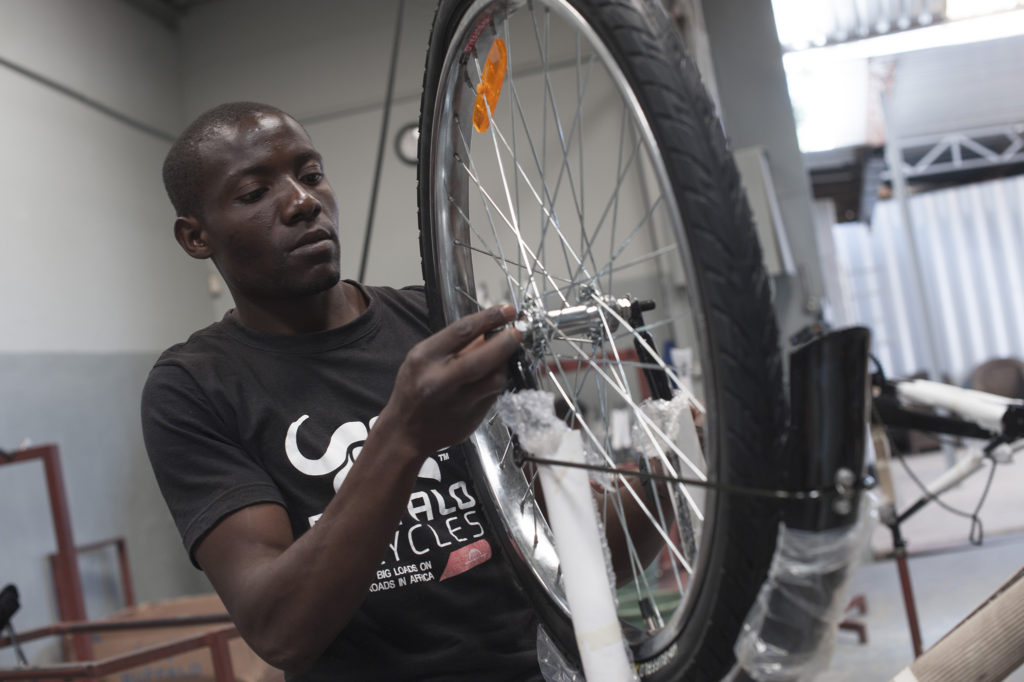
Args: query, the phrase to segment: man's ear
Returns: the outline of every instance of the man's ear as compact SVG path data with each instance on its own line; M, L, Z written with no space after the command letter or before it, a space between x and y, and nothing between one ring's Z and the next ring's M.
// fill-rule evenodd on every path
M197 259L206 259L211 257L212 250L207 240L205 230L199 220L193 217L184 217L178 216L174 223L174 233L176 239L186 253Z

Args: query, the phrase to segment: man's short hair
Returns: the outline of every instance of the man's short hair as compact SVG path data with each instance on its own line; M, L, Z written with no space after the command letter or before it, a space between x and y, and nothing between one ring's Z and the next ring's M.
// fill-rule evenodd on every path
M273 114L291 117L277 107L255 102L241 101L221 104L202 113L184 130L171 147L165 159L162 172L164 185L171 203L178 216L197 216L201 211L201 199L203 171L199 148L202 143L214 135L218 127L236 124L257 114Z

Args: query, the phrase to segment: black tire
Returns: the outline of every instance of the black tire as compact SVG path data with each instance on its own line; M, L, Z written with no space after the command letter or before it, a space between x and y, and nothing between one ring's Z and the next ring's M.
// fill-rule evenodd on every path
M645 122L651 133L642 147L666 202L678 216L672 218L685 279L685 302L662 301L663 308L687 305L690 335L702 372L707 421L703 444L708 479L726 484L768 488L776 483L785 416L776 326L760 250L737 173L712 105L661 4L651 0L534 0L516 9L534 14L534 26L545 26L535 16L550 4L556 11L569 10L574 28L600 43L635 103L624 102L622 114L635 113L639 139ZM776 507L759 499L710 491L702 504L705 519L695 567L686 584L685 595L659 627L631 638L634 659L644 680L720 680L733 662L732 648L742 623L766 573L774 547L778 518ZM461 241L454 247L439 222L471 223L467 209L452 209L463 200L459 167L441 156L456 156L469 176L477 175L460 155L473 153L452 119L452 74L458 71L458 59L483 59L487 45L503 28L504 2L442 0L437 8L426 65L421 109L418 185L422 263L433 327L439 328L475 308L451 293L468 287L477 297L473 255ZM564 651L573 654L572 630L563 606L531 564L529 548L507 532L505 552L537 606L545 627ZM491 496L492 513L507 531L514 523L500 482L477 466L478 486ZM476 437L483 458L496 456L486 445L502 435L483 427ZM494 134L495 157L502 155ZM461 127L467 126L463 101ZM536 41L544 46L547 33Z

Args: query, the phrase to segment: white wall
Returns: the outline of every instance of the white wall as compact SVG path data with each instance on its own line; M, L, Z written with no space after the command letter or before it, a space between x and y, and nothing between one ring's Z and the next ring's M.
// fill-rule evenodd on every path
M20 74L0 69L0 91L11 105L0 108L0 125L7 162L0 166L0 191L6 208L3 225L5 247L0 252L0 308L5 333L0 334L0 350L11 352L150 352L158 350L209 319L201 304L209 305L197 275L205 270L181 257L170 230L173 214L163 193L159 170L169 143L133 129Z
M181 121L178 44L176 34L122 0L4 0L0 7L0 203L3 207L0 229L0 448L11 451L26 439L60 446L75 539L79 545L114 536L126 536L138 599L149 600L206 588L200 574L189 566L145 458L139 426L138 395L157 352L208 322L213 314L202 265L182 256L171 235L171 212L160 182L161 161ZM9 521L0 528L0 583L17 583L23 606L13 621L22 630L53 623L58 617L46 556L56 548L39 464L0 466L0 513ZM103 617L120 604L113 566L102 555L83 559L89 617ZM0 666L13 665L11 649L2 649ZM45 642L27 648L37 655Z
M205 282L190 276L206 270L178 256L170 230L171 213L160 182L160 166L170 142L139 130L9 67L0 66L0 88L5 106L0 107L0 135L5 161L0 168L0 196L6 209L3 218L4 249L0 250L0 312L0 352L155 352L210 318ZM173 33L119 0L4 0L0 25L0 58L79 93L150 127L175 132L178 122L177 44Z
M0 55L6 60L19 64L152 126L172 133L179 124L181 109L176 84L178 76L178 52L174 34L164 26L118 0L4 0L0 9L3 18L0 22Z

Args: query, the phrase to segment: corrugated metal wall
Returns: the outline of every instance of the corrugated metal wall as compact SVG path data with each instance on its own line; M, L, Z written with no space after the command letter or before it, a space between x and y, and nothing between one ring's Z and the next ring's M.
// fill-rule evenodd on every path
M836 44L930 24L944 19L946 0L771 0L777 20L781 42L786 49L799 49L816 44Z
M838 44L946 22L1003 12L1024 7L1024 0L988 0L984 3L977 0L772 0L780 41L785 50L798 50L816 46Z
M887 100L887 123L891 135L897 139L914 136L985 127L1024 120L1024 36L901 54L896 58L891 92Z
M1024 359L1024 176L915 195L909 205L924 287L923 301L913 266L913 256L897 203L891 200L877 204L871 228L861 224L837 224L833 229L836 255L849 299L849 318L842 324L865 324L874 330L873 350L889 376L904 376L933 367L954 382L964 383L975 366L990 358L1012 356ZM932 363L929 352L934 347L939 361ZM926 304L931 314L931 328L923 311Z

